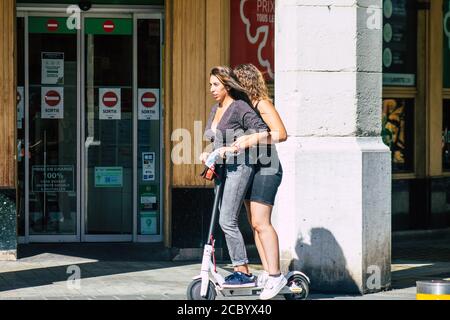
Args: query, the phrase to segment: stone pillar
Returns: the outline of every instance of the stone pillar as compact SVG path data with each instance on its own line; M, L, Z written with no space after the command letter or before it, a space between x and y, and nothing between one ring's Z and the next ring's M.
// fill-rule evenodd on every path
M15 35L16 7L15 0L2 0L0 3L0 53L0 93L0 260L12 260L16 259L17 236L16 227L16 173L16 102Z
M364 293L380 291L390 287L391 239L391 153L381 140L382 52L382 0L276 0L276 57L275 104L288 130L289 139L278 146L284 174L274 210L274 224L279 232L282 267L303 270L311 279L313 289L321 292L346 293Z

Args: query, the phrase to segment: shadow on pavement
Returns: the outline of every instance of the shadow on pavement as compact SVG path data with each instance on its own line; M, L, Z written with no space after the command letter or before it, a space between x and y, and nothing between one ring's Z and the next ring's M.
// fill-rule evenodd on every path
M306 243L302 238L298 240L296 247L297 256L300 258L291 262L291 270L299 270L305 273L311 279L311 291L315 293L332 293L359 294L360 290L347 269L347 262L345 258L341 247L331 232L324 228L313 228L310 232L310 244ZM321 252L321 254L316 253Z
M126 244L122 243L116 244L107 243L99 244L83 243L85 244L28 244L19 246L17 263L25 265L30 264L39 268L12 271L0 272L0 291L5 291L51 285L57 282L66 282L74 272L67 267L75 265L79 267L81 272L81 278L85 279L161 269L166 270L177 266L192 265L193 261L172 262L173 257L177 250L166 248L160 245L148 244Z
M18 261L33 261L34 257L38 258L43 254L55 254L80 258L91 259L102 261L171 261L178 251L177 249L167 248L160 244L126 243L63 243L65 244L56 243L54 244L22 244L18 246Z

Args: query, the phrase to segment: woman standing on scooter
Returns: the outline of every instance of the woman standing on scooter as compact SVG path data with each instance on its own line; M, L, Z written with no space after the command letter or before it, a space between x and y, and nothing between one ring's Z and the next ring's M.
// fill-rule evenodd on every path
M258 162L255 167L255 173L253 181L248 190L244 201L250 223L254 231L255 242L264 270L257 280L257 285L264 288L260 296L261 299L272 299L288 282L280 270L279 253L279 245L277 233L271 223L271 216L276 194L282 179L282 168L274 143L286 141L287 133L283 123L270 98L264 78L260 71L252 64L244 64L236 67L234 71L243 87L248 91L253 107L261 116L270 129L270 135L266 140L266 145L261 145L262 141L258 141L259 145ZM245 136L238 139L234 145L247 144L255 144L255 142L248 142L248 138L253 139L258 137Z
M254 173L254 167L250 158L250 154L243 144L242 150L236 146L231 146L238 138L243 136L247 130L260 131L252 135L258 140L268 136L268 127L249 104L249 100L246 92L239 83L231 68L225 67L216 67L211 70L210 77L210 91L213 97L217 102L212 108L205 130L205 135L213 144L214 150L219 149L222 157L233 152L236 156L228 157L223 165L226 178L222 198L220 209L219 223L225 235L227 245L234 269L234 273L225 278L224 286L231 287L250 287L255 286L255 277L249 274L247 254L243 238L238 226L238 217L242 203L250 181ZM209 154L205 152L200 155L200 160L205 162Z

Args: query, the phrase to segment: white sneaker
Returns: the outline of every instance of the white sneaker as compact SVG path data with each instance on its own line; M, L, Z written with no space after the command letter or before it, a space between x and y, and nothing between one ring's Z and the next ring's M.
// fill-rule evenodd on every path
M260 299L263 300L267 300L272 298L276 296L280 291L287 283L287 280L283 274L280 275L275 277L271 276L269 276L264 288L260 295Z
M269 274L268 272L264 270L261 274L257 276L257 279L256 286L260 288L264 288L269 276Z

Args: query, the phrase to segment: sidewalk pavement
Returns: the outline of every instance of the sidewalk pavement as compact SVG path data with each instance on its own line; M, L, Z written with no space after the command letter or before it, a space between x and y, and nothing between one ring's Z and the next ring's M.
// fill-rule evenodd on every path
M171 261L174 251L152 245L136 244L48 244L44 245L21 245L19 249L19 257L18 261L0 262L0 300L118 300L186 300L186 290L191 278L199 273L201 261ZM312 300L414 300L416 292L415 284L417 280L446 279L450 280L450 237L427 237L415 240L398 238L393 240L392 290L369 295L341 295L312 292L308 298ZM219 264L219 270L226 274L232 270L231 265ZM251 269L256 275L262 267L258 264L251 264ZM241 300L254 300L258 297L242 297ZM74 278L78 271L81 279L78 283ZM224 298L217 296L218 300Z

